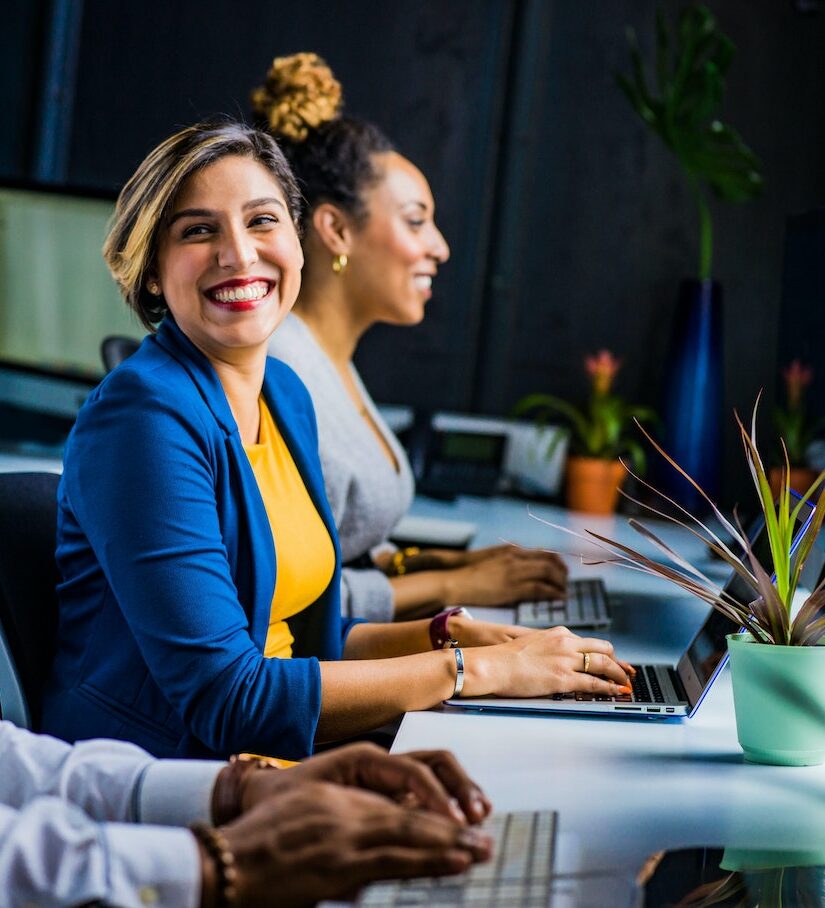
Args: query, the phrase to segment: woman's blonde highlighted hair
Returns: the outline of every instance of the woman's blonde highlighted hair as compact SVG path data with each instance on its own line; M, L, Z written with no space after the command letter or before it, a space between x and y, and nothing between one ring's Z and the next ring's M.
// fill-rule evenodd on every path
M159 232L167 221L176 197L186 181L193 173L227 156L249 157L266 168L279 185L297 230L300 205L300 194L287 160L271 136L244 124L225 120L203 122L177 132L152 150L140 164L119 195L103 248L104 259L128 306L134 310L146 328L152 332L168 311L165 299L149 293L146 284L156 267Z

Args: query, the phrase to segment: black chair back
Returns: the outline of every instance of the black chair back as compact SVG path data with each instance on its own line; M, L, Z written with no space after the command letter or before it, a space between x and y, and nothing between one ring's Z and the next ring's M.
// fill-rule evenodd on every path
M56 647L58 616L57 582L59 578L55 558L58 475L50 473L0 473L0 620L28 705L33 727L38 728L44 683L51 666Z
M115 335L104 337L100 350L103 363L107 373L113 369L135 352L140 345L140 341L134 339L130 337Z

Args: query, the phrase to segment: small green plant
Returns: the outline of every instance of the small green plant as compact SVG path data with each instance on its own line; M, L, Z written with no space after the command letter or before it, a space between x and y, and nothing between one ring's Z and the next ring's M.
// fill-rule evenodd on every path
M734 129L720 121L716 115L724 93L724 77L735 55L735 46L720 30L714 17L704 5L690 5L682 13L674 34L670 34L661 8L656 16L655 91L650 88L635 31L627 27L631 69L630 75L616 74L618 84L644 122L676 156L684 171L700 214L700 280L709 280L712 275L713 236L711 216L706 194L707 188L721 200L742 203L753 198L763 189L760 161Z
M591 386L590 396L585 406L580 408L549 394L537 393L526 396L515 407L515 415L532 415L539 425L544 425L555 415L561 416L569 425L572 432L570 450L573 454L607 460L615 460L626 455L631 459L637 472L644 472L646 465L644 449L635 439L627 435L634 419L640 422L653 420L656 416L649 408L629 405L621 398L611 392L614 380L622 364L609 350L601 350L597 354L585 357L584 364ZM556 444L552 444L547 453L548 459L553 454Z
M791 466L806 466L806 450L820 427L819 423L811 422L807 415L804 398L806 388L813 379L813 369L802 364L800 360L794 359L782 372L785 389L785 405L775 407L773 413L773 422L781 441L781 447L784 451ZM784 454L780 450L780 457L784 460Z
M792 495L789 484L790 465L786 455L779 493L775 502L756 443L757 402L753 411L750 433L736 414L747 462L757 493L769 540L774 580L769 568L759 563L736 516L728 519L703 490L655 441L643 427L638 426L653 446L705 499L741 554L736 554L731 545L700 520L648 483L638 480L648 489L683 515L685 520L622 493L648 512L683 527L732 568L753 591L753 601L743 604L732 597L637 519L629 519L629 525L665 555L671 564L660 563L624 544L589 530L583 535L553 524L554 528L591 543L594 539L606 554L605 561L665 579L703 600L730 619L747 628L757 643L802 646L815 646L825 635L825 581L821 582L809 595L793 619L791 609L801 572L825 518L825 470L821 473L799 501ZM791 549L799 516L806 502L816 500L816 507L793 555Z

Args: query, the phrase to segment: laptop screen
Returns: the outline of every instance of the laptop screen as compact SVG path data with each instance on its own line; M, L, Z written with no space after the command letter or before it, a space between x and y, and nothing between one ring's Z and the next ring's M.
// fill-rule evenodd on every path
M685 654L694 675L702 688L705 688L727 653L726 635L737 632L741 626L714 609L688 648ZM748 535L756 558L771 574L773 565L768 535L763 518L752 526ZM737 573L733 572L724 587L724 591L743 606L756 598L753 590ZM814 508L807 504L800 511L794 533L794 546L798 541L800 536L813 514Z

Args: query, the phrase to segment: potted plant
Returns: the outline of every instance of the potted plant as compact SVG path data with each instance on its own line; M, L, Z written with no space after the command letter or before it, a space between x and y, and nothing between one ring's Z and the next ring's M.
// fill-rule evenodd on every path
M798 490L809 487L818 473L807 465L806 452L818 428L818 424L812 423L809 419L806 411L804 397L806 388L813 380L813 369L802 364L800 360L794 359L782 372L785 395L785 406L775 406L773 413L773 422L781 441L780 448L780 462L787 456L789 467L789 482L792 489ZM778 494L781 483L781 466L772 466L769 471L769 482L774 495Z
M709 197L728 202L746 202L762 191L761 163L734 128L720 120L718 112L723 99L726 75L735 55L735 46L719 27L711 12L703 5L691 4L684 9L674 30L670 30L661 9L657 11L655 56L650 77L633 28L627 28L630 62L629 74L616 73L618 85L646 127L658 136L679 163L699 213L699 250L697 274L681 283L672 330L663 393L665 443L673 455L713 495L718 491L721 440L722 330L722 289L713 278L713 229ZM661 481L693 508L701 502L694 489L673 475L664 474Z
M647 421L654 418L653 411L645 407L628 405L623 399L612 393L613 384L622 362L604 348L594 355L585 357L584 366L590 382L590 397L584 407L577 407L555 396L539 393L528 395L517 404L515 411L517 415L533 414L539 425L545 425L550 416L559 415L568 423L571 431L570 450L566 463L565 482L567 505L574 510L597 514L610 514L615 510L621 486L627 474L619 458L629 456L637 472L645 472L645 452L636 440L628 435L632 420ZM551 444L546 457L551 458L554 448Z
M789 482L790 464L786 456L778 496L775 501L756 443L756 404L749 432L736 415L749 470L754 482L769 538L772 566L759 563L737 518L728 519L704 491L640 426L656 450L697 490L733 542L729 544L701 520L647 483L643 485L680 510L681 518L637 501L642 507L687 529L737 573L753 592L753 600L745 605L724 593L702 571L661 540L653 529L632 518L629 525L663 552L670 563L657 562L629 546L590 530L582 538L603 548L608 561L666 579L698 597L746 629L746 633L729 635L728 641L738 736L747 760L782 765L805 765L825 762L825 646L820 645L825 637L825 580L819 583L793 615L792 606L801 573L825 518L825 471L818 475L799 500L791 494ZM817 505L792 557L791 545L800 511L809 500Z

